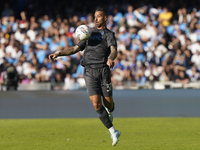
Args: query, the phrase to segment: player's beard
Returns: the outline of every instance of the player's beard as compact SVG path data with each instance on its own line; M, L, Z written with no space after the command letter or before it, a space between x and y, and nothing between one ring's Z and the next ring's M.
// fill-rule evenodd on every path
M98 24L96 24L96 27L99 28L105 25L105 22L103 20L102 22L98 22Z

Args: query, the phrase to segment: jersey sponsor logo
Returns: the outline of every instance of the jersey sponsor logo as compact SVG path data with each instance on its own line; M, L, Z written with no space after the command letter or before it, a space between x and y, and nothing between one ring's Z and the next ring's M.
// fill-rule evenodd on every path
M94 35L90 37L90 40L100 40L98 41L102 40L102 36L98 35Z

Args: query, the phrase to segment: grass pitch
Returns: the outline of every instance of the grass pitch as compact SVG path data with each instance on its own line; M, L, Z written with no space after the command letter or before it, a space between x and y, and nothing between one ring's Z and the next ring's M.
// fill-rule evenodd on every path
M0 119L0 150L113 150L177 150L199 150L200 146L200 129L199 131L200 118L114 118L114 124L116 128L121 131L120 142L114 147L111 146L112 141L108 132L99 119L90 119Z

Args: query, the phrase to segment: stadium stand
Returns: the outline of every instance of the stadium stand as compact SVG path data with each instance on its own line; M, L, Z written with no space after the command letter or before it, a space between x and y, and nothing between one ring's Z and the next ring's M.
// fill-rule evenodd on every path
M83 51L71 56L62 57L53 62L48 59L48 55L56 51L61 51L66 48L74 45L78 43L78 39L74 36L74 32L77 26L83 24L87 24L90 28L94 28L93 17L94 10L98 7L104 6L105 2L109 14L107 27L114 32L117 38L118 46L118 57L115 62L115 67L111 70L112 74L112 81L114 89L146 89L185 88L200 88L200 73L200 16L199 1L195 0L177 1L169 0L157 1L143 0L139 2L127 0L117 0L107 1L103 0L99 3L89 0L85 1L77 0L70 2L66 1L46 0L41 1L37 0L9 0L0 2L1 13L0 24L0 82L3 87L5 81L4 76L6 73L6 67L8 63L13 65L16 68L18 76L18 90L52 89L57 90L71 90L84 88L83 74L83 67L79 66L83 55Z

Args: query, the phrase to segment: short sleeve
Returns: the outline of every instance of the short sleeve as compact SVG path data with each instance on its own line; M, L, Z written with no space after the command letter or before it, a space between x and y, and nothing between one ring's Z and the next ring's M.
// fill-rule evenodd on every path
M77 44L81 49L81 51L85 49L86 45L86 41L81 41Z
M113 32L109 34L108 33L107 40L108 47L113 46L117 46L116 38L115 37L114 32Z

